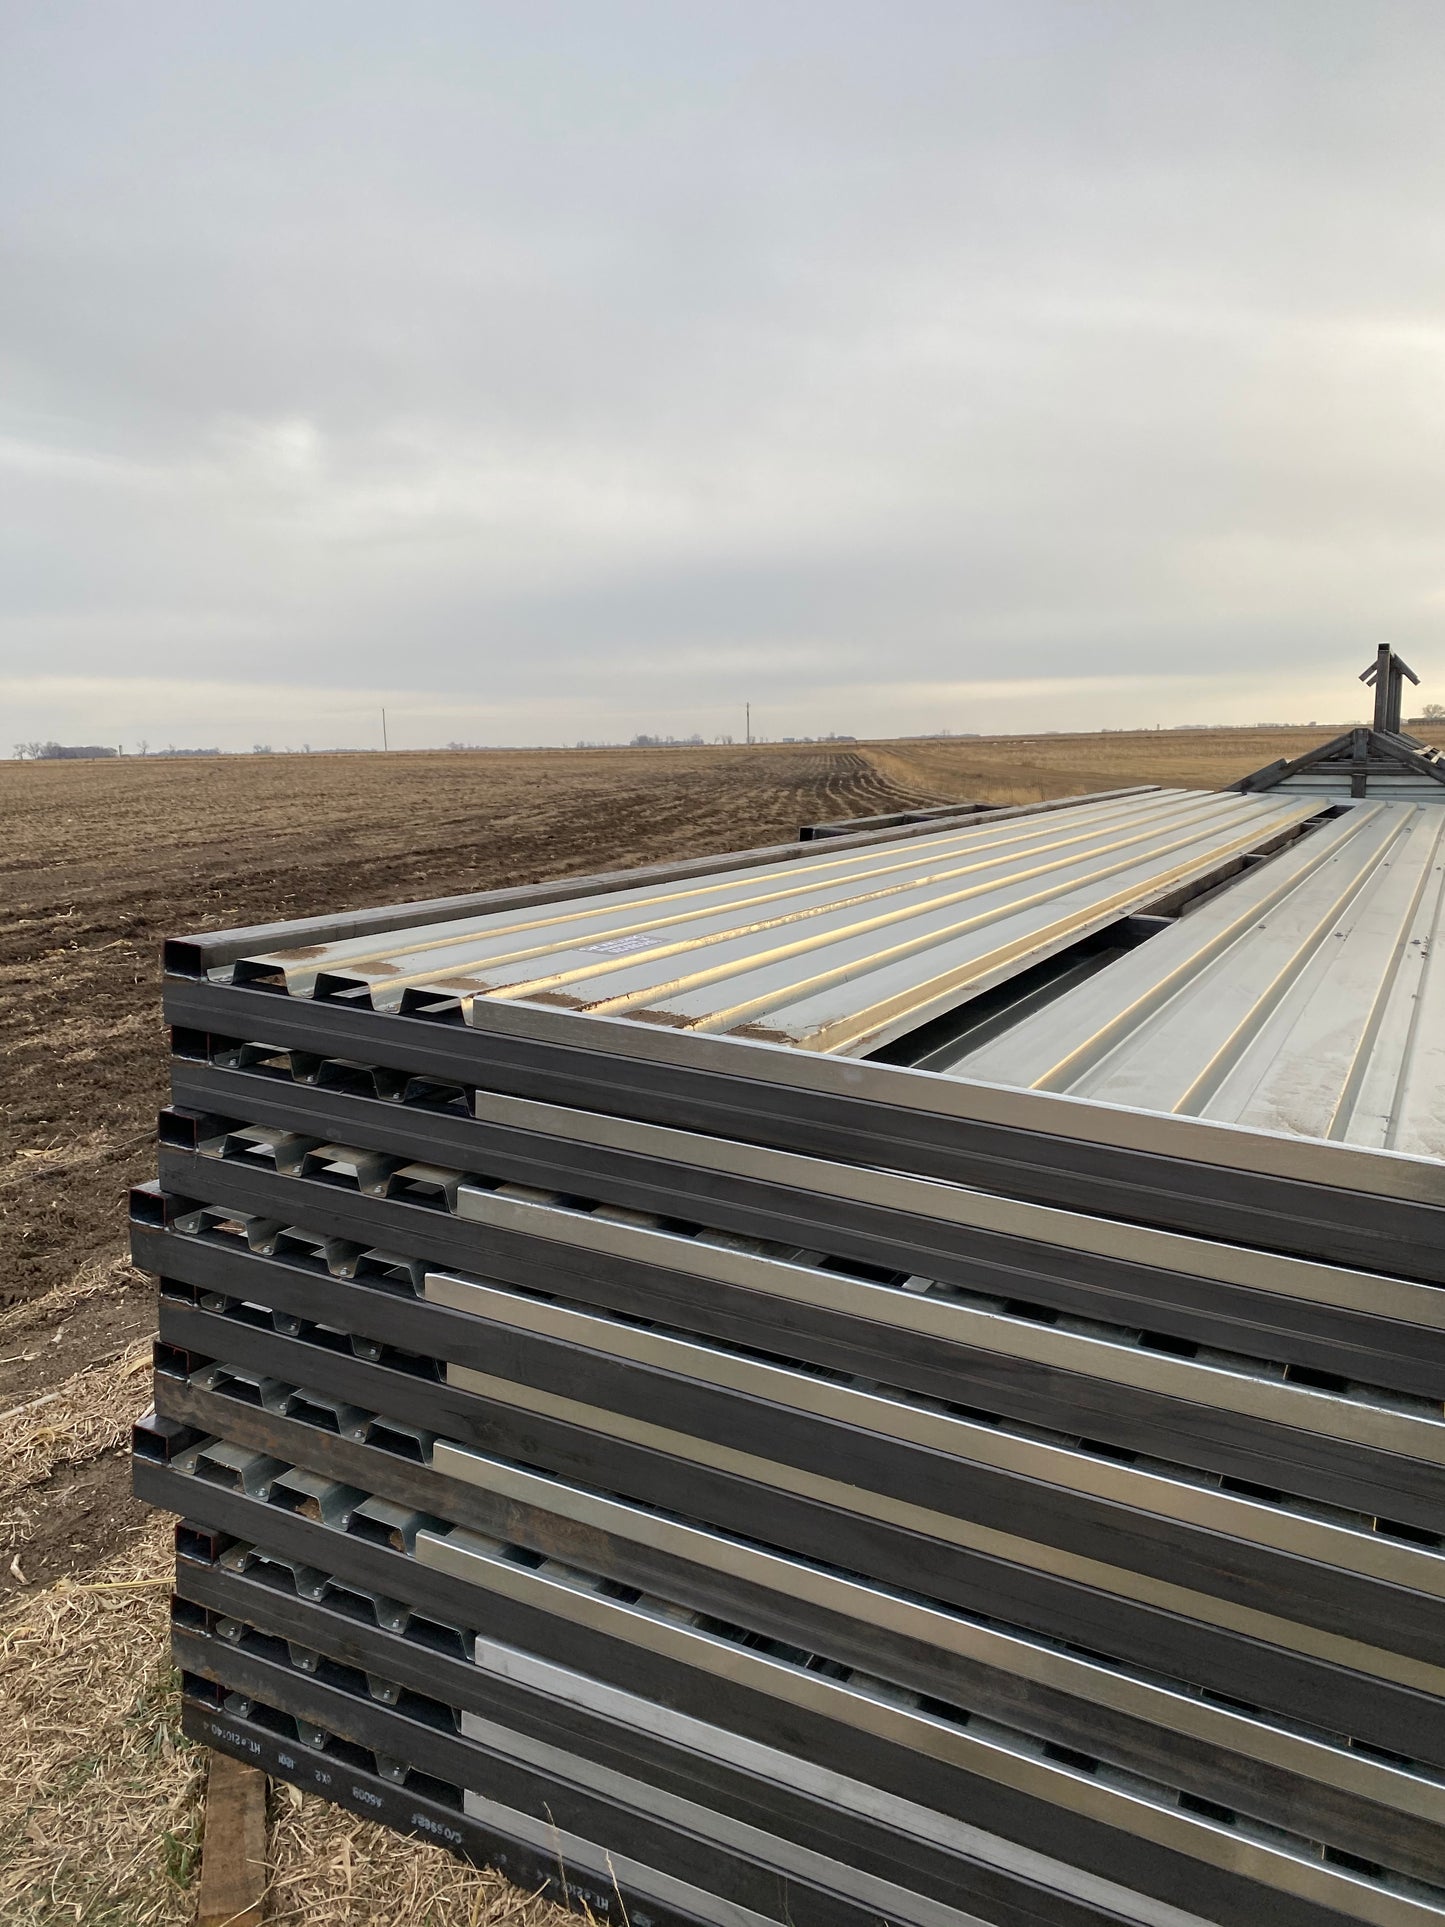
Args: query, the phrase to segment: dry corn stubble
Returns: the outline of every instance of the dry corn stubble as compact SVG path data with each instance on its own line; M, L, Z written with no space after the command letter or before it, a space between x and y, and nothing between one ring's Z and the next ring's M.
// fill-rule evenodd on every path
M141 1530L127 1550L85 1582L68 1581L16 1602L0 1621L0 1923L13 1927L179 1927L192 1919L203 1815L204 1752L181 1737L179 1693L168 1650L168 1604L173 1547L170 1521L158 1518ZM269 1920L276 1927L443 1927L559 1927L577 1917L487 1871L469 1869L438 1848L402 1838L282 1785L273 1789Z
M67 1378L54 1392L27 1401L0 1415L0 1549L13 1558L32 1536L38 1521L35 1491L61 1467L82 1465L120 1448L128 1438L132 1424L150 1401L150 1340L133 1341L116 1358Z
M0 1620L0 1919L9 1927L142 1927L188 1920L188 1902L182 1886L194 1864L198 1821L198 1755L179 1735L167 1649L166 1610L172 1533L158 1519L83 1586L69 1581L15 1601Z
M439 1847L412 1842L282 1785L275 1787L273 1801L271 1927L303 1927L303 1923L348 1924L373 1923L383 1927L517 1927L577 1927L577 1916L539 1894L516 1888L497 1874L464 1866Z
M116 1257L83 1265L72 1276L38 1297L21 1301L0 1311L0 1345L7 1350L28 1338L44 1340L52 1336L59 1322L97 1298L116 1296L134 1287L140 1276L124 1257Z

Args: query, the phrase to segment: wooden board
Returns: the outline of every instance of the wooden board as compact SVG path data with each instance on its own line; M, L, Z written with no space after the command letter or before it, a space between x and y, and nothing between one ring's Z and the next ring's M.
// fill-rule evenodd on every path
M264 1915L267 1883L266 1854L267 1777L260 1770L215 1751L209 1757L203 1847L196 1927L259 1927Z

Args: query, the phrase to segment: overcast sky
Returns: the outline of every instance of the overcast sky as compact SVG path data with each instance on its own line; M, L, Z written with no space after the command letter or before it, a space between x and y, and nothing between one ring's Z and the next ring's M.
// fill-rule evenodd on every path
M769 735L1351 717L1368 703L1353 677L1388 637L1445 701L1445 6L1372 0L887 0L464 2L0 0L0 754L19 738L224 745L378 743L384 703L396 744L561 741L741 729L745 699Z

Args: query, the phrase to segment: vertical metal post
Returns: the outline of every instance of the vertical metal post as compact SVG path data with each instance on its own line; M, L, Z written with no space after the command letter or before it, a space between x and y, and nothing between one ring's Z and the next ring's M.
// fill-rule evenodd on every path
M1394 674L1393 653L1389 643L1382 643L1378 645L1374 682L1374 709L1373 726L1376 730L1387 731L1398 728L1398 717L1393 724L1390 720L1392 682L1399 686Z
M383 733L383 748L385 754L389 749L389 744L388 740L386 711L383 706L381 713Z

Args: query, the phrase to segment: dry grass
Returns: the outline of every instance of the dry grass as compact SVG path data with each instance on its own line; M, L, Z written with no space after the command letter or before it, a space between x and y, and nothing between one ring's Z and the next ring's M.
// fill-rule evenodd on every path
M1146 731L1002 738L952 738L870 745L870 757L886 780L943 795L1011 804L1143 784L1210 789L1224 787L1279 758L1292 758L1338 732L1332 725L1269 730Z
M467 1868L438 1847L409 1841L287 1787L278 1788L273 1827L273 1876L270 1927L303 1927L307 1923L345 1924L386 1923L386 1927L502 1927L577 1927L577 1916L536 1894L520 1890L493 1873Z
M0 1416L0 1549L12 1560L35 1532L39 1517L38 1489L61 1468L83 1465L118 1449L128 1439L131 1426L150 1400L150 1340L142 1339L129 1344L117 1357L67 1378L55 1391L30 1400ZM23 1583L23 1573L11 1574Z
M38 1333L41 1343L53 1343L71 1315L94 1300L120 1296L133 1287L139 1275L125 1258L114 1258L106 1262L95 1262L80 1267L72 1276L36 1298L23 1300L0 1311L0 1352L8 1353L17 1343L34 1342Z
M172 1534L157 1519L85 1586L67 1582L15 1603L0 1622L0 1920L8 1927L146 1927L190 1918L184 1887L197 1863L200 1773L199 1754L178 1737L176 1700L167 1657L166 1614Z
M167 1608L173 1552L169 1520L148 1522L125 1551L84 1584L67 1581L15 1603L0 1621L0 1924L10 1927L176 1927L192 1918L200 1851L205 1753L180 1736L177 1681L169 1661ZM502 1927L558 1927L576 1917L490 1873L467 1869L438 1847L411 1842L291 1789L276 1788L273 1813L269 1920L277 1927Z

